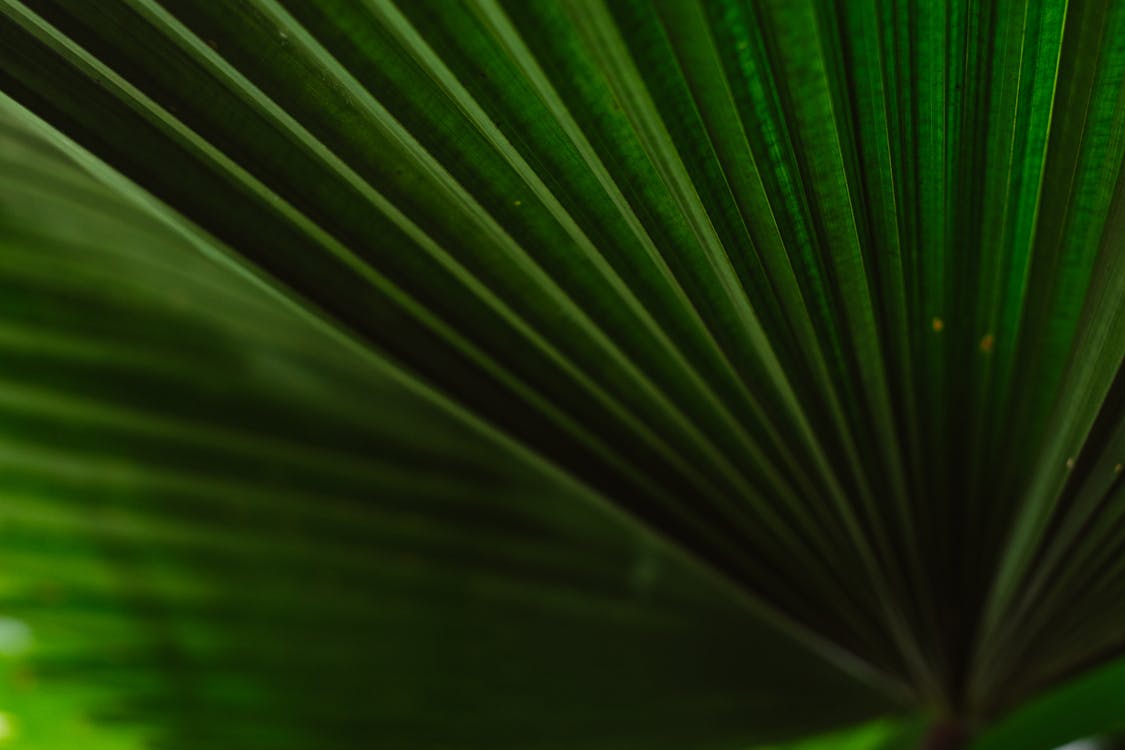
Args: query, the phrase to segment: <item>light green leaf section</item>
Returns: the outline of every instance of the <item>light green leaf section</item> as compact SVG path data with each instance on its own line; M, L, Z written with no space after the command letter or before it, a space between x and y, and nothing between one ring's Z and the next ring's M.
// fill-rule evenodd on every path
M792 743L765 745L753 748L753 750L912 750L921 744L926 729L921 721L883 720L867 723L857 727L816 736Z
M1089 738L1111 738L1125 732L1125 661L1117 660L1048 692L1001 719L996 725L981 735L971 746L972 750L1054 750L1074 741Z

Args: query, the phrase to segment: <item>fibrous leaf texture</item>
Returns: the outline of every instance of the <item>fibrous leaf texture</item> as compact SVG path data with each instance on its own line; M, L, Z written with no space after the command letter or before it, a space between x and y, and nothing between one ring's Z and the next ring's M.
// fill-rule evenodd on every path
M1114 0L229 0L0 0L0 660L0 734L35 748L74 747L90 716L106 748L678 749L823 748L1043 748L1125 728L1125 563L1125 3Z

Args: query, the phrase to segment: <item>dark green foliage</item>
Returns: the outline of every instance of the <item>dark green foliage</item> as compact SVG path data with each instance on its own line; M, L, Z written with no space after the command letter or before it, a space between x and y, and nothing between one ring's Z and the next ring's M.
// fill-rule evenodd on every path
M856 748L917 744L919 718L978 734L982 750L1116 731L1125 705L1113 667L1044 700L1041 693L1114 658L1125 644L1125 369L1125 3L827 0L288 1L0 1L0 91L6 92L0 213L0 441L5 503L3 607L32 623L67 623L59 650L28 658L50 679L105 682L106 717L148 726L161 743L187 747L744 748L890 715L849 740ZM1035 730L1034 708L1081 693L1098 706L1052 734Z

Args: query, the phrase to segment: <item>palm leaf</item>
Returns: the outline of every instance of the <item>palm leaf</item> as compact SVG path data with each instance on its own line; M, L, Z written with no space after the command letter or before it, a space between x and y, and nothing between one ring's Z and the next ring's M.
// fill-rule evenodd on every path
M4 123L4 256L4 377L5 610L30 626L39 647L11 677L14 694L93 683L106 689L88 700L105 717L140 722L149 736L171 746L265 747L350 746L366 735L393 738L396 746L618 746L624 736L668 748L699 740L716 745L792 736L794 709L808 705L807 669L823 677L817 723L825 727L892 706L761 622L729 587L666 544L614 514L589 491L539 465L478 423L436 406L367 352L349 347L251 282L199 255L197 243L215 242L181 220L161 217L97 179L10 114ZM705 724L707 739L684 732Z
M1112 2L944 3L697 0L514 2L70 2L0 2L0 89L8 94L4 281L14 301L3 320L12 355L5 407L13 499L13 610L77 618L111 616L105 632L133 645L117 664L99 664L89 639L45 660L65 672L115 674L117 712L152 723L167 743L306 746L315 735L350 747L377 738L400 747L749 747L893 713L938 721L931 742L972 733L1121 651L1121 465L1125 458L1125 185L1125 6ZM55 567L86 592L77 601L30 595L27 586ZM308 637L315 618L341 633L295 657L281 646Z

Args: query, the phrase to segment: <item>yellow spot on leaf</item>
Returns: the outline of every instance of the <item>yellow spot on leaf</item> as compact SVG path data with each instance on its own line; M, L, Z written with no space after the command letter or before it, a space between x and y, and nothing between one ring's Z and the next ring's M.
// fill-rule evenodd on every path
M982 338L979 345L980 350L985 353L991 353L995 344L995 338L993 334L989 333Z
M944 329L944 324L943 320L939 317L934 317L932 321L932 330L935 332L940 332Z
M1075 460L1072 458L1068 458L1066 461L1066 466L1068 470L1073 469L1075 465Z
M1114 470L1115 474L1121 474L1123 470L1124 469L1125 469L1121 463L1119 463L1115 465Z

